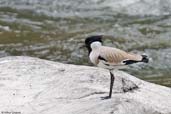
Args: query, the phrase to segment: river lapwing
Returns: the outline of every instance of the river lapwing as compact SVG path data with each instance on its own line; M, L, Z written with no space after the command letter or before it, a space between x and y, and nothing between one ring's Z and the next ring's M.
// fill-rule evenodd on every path
M89 52L89 58L92 63L97 66L100 67L107 69L110 71L111 80L110 83L110 87L109 96L105 97L107 98L111 98L112 96L112 91L113 85L115 78L113 72L112 74L112 70L117 69L119 69L125 66L136 63L141 62L143 62L148 63L149 59L146 55L141 55L130 53L128 53L122 50L116 48L104 46L102 44L102 37L104 36L91 36L85 39L85 44Z

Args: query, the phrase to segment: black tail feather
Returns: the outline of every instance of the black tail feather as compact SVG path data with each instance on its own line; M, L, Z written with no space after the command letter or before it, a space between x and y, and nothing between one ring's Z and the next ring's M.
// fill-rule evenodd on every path
M148 63L149 61L149 59L147 55L142 55L142 60L141 61L145 63Z

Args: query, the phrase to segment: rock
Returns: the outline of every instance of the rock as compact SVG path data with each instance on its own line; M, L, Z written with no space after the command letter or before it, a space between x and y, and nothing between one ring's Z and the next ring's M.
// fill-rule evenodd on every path
M0 29L4 30L5 31L10 31L12 30L8 27L10 26L1 26L0 24Z
M109 81L110 76L107 70L94 67L83 66L66 64L44 60L36 58L26 57L6 57L0 59L0 111L3 112L7 111L10 112L19 112L22 114L84 114L171 114L171 88L166 87L158 85L143 81L121 71L113 71L116 79L114 84L113 95L114 96L110 99L103 100L100 98L108 95L110 80ZM123 90L129 91L124 93Z

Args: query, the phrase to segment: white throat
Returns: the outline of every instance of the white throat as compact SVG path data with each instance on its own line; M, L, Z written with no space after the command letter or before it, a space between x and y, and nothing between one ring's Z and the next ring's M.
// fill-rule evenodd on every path
M96 49L102 46L102 43L98 41L91 43L91 45L90 45L92 50L95 49Z

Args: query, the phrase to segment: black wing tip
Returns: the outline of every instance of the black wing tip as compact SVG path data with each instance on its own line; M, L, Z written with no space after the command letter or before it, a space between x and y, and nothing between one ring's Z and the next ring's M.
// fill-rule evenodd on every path
M142 56L142 60L141 61L131 60L125 60L122 62L126 65L128 65L140 62L148 63L149 61L149 59L147 55L140 55Z
M127 65L133 64L138 62L140 61L130 60L125 60L122 62L126 65Z
M147 55L141 55L142 57L142 62L147 63L149 62L149 59Z

